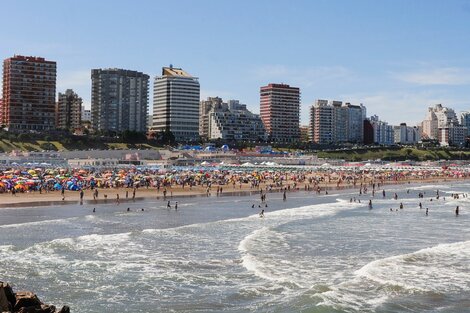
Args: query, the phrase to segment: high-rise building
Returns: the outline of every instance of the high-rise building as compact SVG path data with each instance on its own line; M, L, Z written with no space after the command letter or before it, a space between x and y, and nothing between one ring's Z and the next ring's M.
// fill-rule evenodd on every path
M402 123L398 126L394 126L394 142L397 144L416 144L420 139L421 141L420 135L420 131L417 126L413 127L409 126L408 127L406 123Z
M373 141L375 144L384 145L393 145L395 141L394 136L394 128L393 126L388 124L387 122L381 121L377 115L374 115L370 117L370 122L373 128Z
M268 84L268 85L260 88L260 112L261 118L268 134L269 141L283 143L299 141L300 139L300 131L299 127L300 119L300 89L296 87L292 87L285 84Z
M209 137L209 114L211 110L218 109L222 108L223 101L221 98L217 97L208 97L207 100L203 100L200 102L199 117L199 134L201 138L208 139Z
M82 98L77 95L72 89L68 89L63 93L58 93L58 99L56 109L56 123L57 128L64 129L75 130L81 126L82 114Z
M366 112L366 108L362 105L351 105L349 102L344 104L340 101L317 100L314 105L310 108L310 137L313 142L319 144L334 144L350 142L351 143L363 143L364 129L364 123Z
M364 132L363 129L364 125L364 121L366 117L366 108L362 104L358 105L351 105L350 103L346 103L344 106L348 108L348 117L347 124L348 142L353 143L363 143L363 136Z
M91 72L92 84L92 101L91 105L92 123L93 129L100 131L122 132L127 130L141 132L147 132L148 100L148 94L149 76L141 72L121 69L93 69Z
M310 133L309 138L311 138L312 142L319 144L331 144L336 141L335 134L335 106L329 104L327 100L316 100L316 104L311 107L310 112Z
M240 104L238 100L229 100L228 103L222 103L220 106L216 104L209 112L209 123L208 127L209 139L219 139L231 141L265 141L267 136L264 126L260 117L246 109L246 105Z
M458 125L458 120L454 110L446 107L443 107L442 104L437 104L433 107L429 107L425 118L422 123L422 130L423 136L432 139L438 139L439 135L439 128L447 128L451 124Z
M174 136L176 141L196 141L199 137L199 112L200 90L200 85L197 78L190 75L180 68L173 68L170 64L170 67L162 67L162 75L155 78L154 85L153 112L153 123L152 130L157 132L170 131Z
M470 112L462 112L461 115L461 119L460 121L461 125L467 128L467 132L465 136L469 136L470 134Z
M2 123L11 130L24 131L30 130L41 131L54 130L56 125L55 118L56 68L56 62L52 61L48 61L41 57L23 56L16 55L3 61L3 104L1 108Z
M84 106L82 106L81 117L82 122L91 122L91 110L87 109L86 110Z

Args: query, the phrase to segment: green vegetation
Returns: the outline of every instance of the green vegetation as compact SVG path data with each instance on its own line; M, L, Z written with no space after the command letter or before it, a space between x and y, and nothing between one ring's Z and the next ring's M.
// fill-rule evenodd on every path
M64 140L63 142L57 141L31 140L32 141L22 142L17 140L13 141L6 139L0 140L0 152L10 152L14 150L21 151L62 151L96 149L108 149L112 150L119 149L157 149L162 147L148 143L139 144L125 143L97 143L92 141L88 142L85 138L82 140L74 141Z
M455 159L470 160L470 151L449 149L445 148L420 149L414 148L376 148L372 149L356 149L337 151L322 151L318 152L318 158L343 159L349 161L363 161L380 159L390 161L394 161L415 160L420 161L446 159L446 160Z

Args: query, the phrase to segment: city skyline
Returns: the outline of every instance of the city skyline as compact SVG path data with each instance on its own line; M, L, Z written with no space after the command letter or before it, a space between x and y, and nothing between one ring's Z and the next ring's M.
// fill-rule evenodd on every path
M98 3L83 0L78 7L72 3L48 0L40 2L29 1L1 3L7 13L0 21L4 43L0 48L0 58L5 59L16 54L38 56L57 62L57 93L73 88L82 98L87 109L91 106L91 68L122 68L148 73L151 78L150 86L162 67L171 64L185 69L199 79L201 86L201 101L209 96L241 100L253 113L259 113L259 87L272 83L283 83L300 88L302 94L301 107L301 125L307 125L309 108L316 99L337 99L367 106L369 112L392 124L406 123L414 126L423 119L427 108L437 103L454 108L457 112L470 110L470 96L467 91L470 80L470 59L466 53L469 47L470 5L468 1L354 1L296 1L294 5L276 1L236 2L183 1L176 3L142 1L137 4L129 1L102 1ZM118 22L130 17L133 23Z

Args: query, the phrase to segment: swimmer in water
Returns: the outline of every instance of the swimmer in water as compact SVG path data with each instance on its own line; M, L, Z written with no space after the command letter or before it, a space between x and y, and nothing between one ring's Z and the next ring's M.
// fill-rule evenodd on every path
M93 208L93 213L97 212L96 211L96 208Z
M131 211L130 210L129 206L127 209L127 212Z
M263 208L259 214L259 218L260 216L261 218L264 217L264 210Z
M457 206L455 210L455 215L458 216L459 214L459 206Z

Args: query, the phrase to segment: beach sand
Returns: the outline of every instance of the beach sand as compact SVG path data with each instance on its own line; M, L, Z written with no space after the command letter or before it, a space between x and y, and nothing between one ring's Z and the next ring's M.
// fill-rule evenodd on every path
M0 194L0 207L16 207L58 205L62 204L80 203L80 193L77 191L65 191L64 200L60 191L43 192L33 191L13 194L9 193L4 193ZM240 195L258 193L262 190L266 190L268 183L261 183L259 187L251 187L251 184L233 185L212 186L208 195L206 186L195 186L190 189L187 185L184 189L178 185L167 189L166 199L178 197L201 196L216 196L218 187L223 189L222 194ZM132 201L133 188L98 188L99 194L97 200L93 199L93 190L84 190L83 204L104 203L108 203L117 202L117 195L119 195L119 202L122 203ZM416 179L409 178L396 181L384 181L377 187L376 192L383 190L382 186L390 185L420 183L424 184L431 183L464 180L469 178L464 178L434 177L436 178ZM156 199L164 199L163 189L158 190L152 187L148 188L142 187L137 189L135 198L138 200L155 198ZM326 190L342 190L359 189L360 181L355 186L348 184L338 186L336 181L328 183L324 182L319 184L322 194ZM291 188L290 191L301 190L305 190L306 186L308 182L297 183L296 189ZM293 185L293 181L288 181L282 188ZM273 187L271 191L280 191L282 187ZM364 186L368 186L369 190L373 189L369 187L370 181L364 183ZM311 193L316 193L312 189Z

